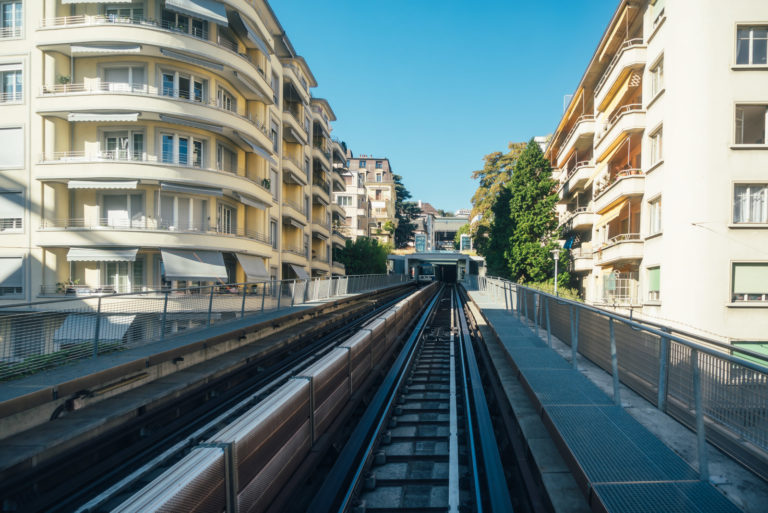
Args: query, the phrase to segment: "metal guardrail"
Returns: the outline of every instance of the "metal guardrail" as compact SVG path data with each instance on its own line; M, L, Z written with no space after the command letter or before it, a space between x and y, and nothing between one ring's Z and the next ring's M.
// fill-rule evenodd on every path
M408 277L394 275L366 275L213 285L180 289L156 290L120 294L108 293L11 305L0 308L0 381L19 377L82 359L157 342L172 336L232 321L266 311L274 311L317 300L359 293L405 282Z
M612 375L614 402L620 404L620 381L663 411L696 432L698 438L699 470L704 480L708 478L706 439L764 478L768 478L768 357L763 354L700 337L666 326L634 320L611 312L559 297L494 277L480 277L477 289L502 299L506 309L546 330L548 343L553 335L571 347L574 367L579 353ZM745 357L766 363L762 364L749 361Z

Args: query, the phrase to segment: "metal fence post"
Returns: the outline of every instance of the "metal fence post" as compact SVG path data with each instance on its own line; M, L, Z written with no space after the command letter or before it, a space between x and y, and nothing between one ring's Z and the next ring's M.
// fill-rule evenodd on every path
M540 312L541 295L535 292L533 294L533 301L534 305L533 306L534 310L533 314L533 318L535 329L535 333L538 338L540 318L539 316Z
M614 401L616 405L621 406L619 385L618 364L616 342L615 337L614 322L613 318L609 318L609 325L610 347L613 383L613 389Z
M244 317L245 307L246 302L247 284L243 284L243 294L241 308L241 319Z
M262 295L261 308L261 312L263 312L265 308L265 299L267 287L267 283L265 281L262 285Z
M659 358L659 371L657 393L657 408L663 412L666 412L667 402L668 376L668 365L670 354L670 342L668 337L661 337L660 341ZM669 332L668 328L661 328L661 331Z
M523 293L524 313L524 318L527 325L529 319L528 310L528 303L527 296L528 294L526 289L523 289Z
M282 286L283 282L281 281L280 280L278 287L278 292L276 306L276 310L279 310L280 306L281 299L282 293Z
M208 308L208 316L207 325L209 328L212 324L212 312L213 300L214 290L215 286L212 285L210 289L209 303Z
M544 298L545 302L545 313L547 321L546 325L547 331L547 342L549 347L552 347L551 334L550 310L549 306L549 302L548 298Z
M291 303L291 307L293 307L295 303L296 289L296 279L294 279L292 285Z
M170 290L166 290L164 298L164 304L161 323L161 329L160 338L163 339L165 338L166 326L167 312L168 302Z
M698 446L698 456L700 479L703 481L709 481L709 475L706 436L703 415L703 401L701 387L701 376L698 358L699 350L691 348L691 363L693 371L694 398L695 404L696 426L696 430Z
M507 299L507 290L506 283L503 283L503 287L505 303L505 310L507 310L509 309L509 305Z
M93 350L93 356L95 359L98 355L98 344L100 333L101 316L102 296L98 296L98 300L96 318L94 329Z

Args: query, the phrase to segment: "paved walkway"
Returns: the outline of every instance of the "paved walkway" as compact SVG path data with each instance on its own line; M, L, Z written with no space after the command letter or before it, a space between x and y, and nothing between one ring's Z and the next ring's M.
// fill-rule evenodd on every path
M617 512L698 512L763 511L768 501L768 485L710 446L711 482L700 482L696 468L696 436L625 387L621 389L622 406L614 405L611 396L612 377L579 355L577 371L570 363L570 348L553 337L553 349L546 345L546 331L541 338L507 309L502 298L496 298L474 291L469 294L481 310L504 347L504 356L516 369L519 381L538 411L582 491L594 507Z

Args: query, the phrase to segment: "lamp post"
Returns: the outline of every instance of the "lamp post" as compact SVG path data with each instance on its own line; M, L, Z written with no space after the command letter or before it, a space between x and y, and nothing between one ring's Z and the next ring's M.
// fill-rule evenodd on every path
M558 297L558 268L559 256L561 249L557 248L550 251L553 256L554 260L555 267L554 278L554 294Z

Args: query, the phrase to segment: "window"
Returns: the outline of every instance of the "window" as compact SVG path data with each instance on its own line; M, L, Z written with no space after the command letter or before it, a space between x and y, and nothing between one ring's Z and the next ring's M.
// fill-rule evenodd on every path
M22 294L24 277L23 272L23 257L0 257L0 296Z
M207 100L208 80L196 77L186 73L173 71L164 71L161 78L162 84L162 95L177 98L199 102L203 102Z
M105 84L103 86L106 90L113 91L138 92L145 92L147 88L146 81L146 75L144 66L122 66L118 67L109 67L104 69L104 80ZM164 89L164 95L171 95L166 93Z
M3 87L0 91L0 103L13 102L19 102L23 101L23 87L22 70L20 62L13 64L4 64L0 65L0 87Z
M23 230L24 204L22 191L4 191L0 190L0 232L17 232Z
M278 174L276 170L272 169L270 171L271 179L270 183L270 187L272 194L275 199L277 198L278 184L279 184L278 179Z
M309 176L310 172L310 162L309 158L305 158L304 163L304 170L306 175Z
M123 131L114 131L104 132L104 149L100 153L100 158L116 160L144 160L144 133L125 130Z
M6 38L21 37L22 33L23 20L22 15L22 1L21 0L11 1L0 2L0 38Z
M166 9L162 10L161 26L166 29L177 31L188 34L201 39L208 39L208 22Z
M144 20L144 12L143 5L130 5L126 6L108 6L105 11L106 16L111 22L122 23L138 23Z
M161 146L162 150L161 161L167 163L200 168L203 166L203 154L205 145L203 141L189 136L177 134L161 134Z
M663 160L662 139L662 128L650 135L650 155L651 165L655 165Z
M352 197L350 196L338 196L337 199L337 203L338 205L348 207L352 205Z
M233 173L236 173L237 169L237 153L232 150L228 147L219 143L217 146L217 169Z
M120 194L103 194L101 204L101 225L120 228L138 228L145 227L146 221L144 203L144 195L140 193L127 194L124 193Z
M734 223L768 223L768 184L735 184L734 189Z
M740 26L737 31L737 52L736 63L746 65L763 65L768 64L768 26Z
M661 217L662 213L661 209L662 205L661 198L659 197L649 201L649 235L660 234L662 230L661 223Z
M232 206L222 203L218 203L218 217L217 230L219 233L234 234L236 233L236 208Z
M305 234L304 237L304 248L305 256L308 260L310 257L310 253L309 236Z
M366 168L366 161L364 160L360 160L359 163L359 167L362 168Z
M382 198L382 190L380 189L376 189L374 193L375 195L375 200L381 200Z
M276 154L278 151L278 140L279 142L278 133L278 125L274 121L270 121L270 138L273 144L273 150Z
M766 123L768 123L768 106L764 105L736 105L736 119L735 126L736 130L735 139L736 144L766 144Z
M378 169L382 169L383 164L381 160L375 162L375 168Z
M733 302L752 301L768 302L768 263L733 263L732 288L732 298Z
M141 290L145 284L144 261L144 257L138 257L134 262L104 262L102 265L102 284L112 286L116 292L121 293L131 292L135 290Z
M375 177L375 181L379 183L383 182L382 181L382 173L376 173Z
M194 198L187 196L163 193L159 194L159 209L160 215L158 221L158 228L173 231L187 231L200 232L207 231L209 226L208 219L208 201L201 198Z
M660 301L660 267L647 268L648 286L648 301Z
M279 105L279 89L280 81L278 76L274 73L272 73L271 78L271 87L273 91L273 98L275 105Z
M278 225L276 220L270 220L270 234L271 244L274 249L277 249L278 245L278 240L277 227Z
M651 98L653 98L658 94L664 89L664 78L663 69L664 63L663 58L650 70L651 80Z
M236 101L233 95L228 92L222 88L217 89L217 106L231 112L236 112Z
M308 216L312 215L311 214L310 197L307 195L305 195L304 202L304 211L303 213Z
M0 168L23 168L25 160L24 157L24 151L25 145L23 128L19 127L6 127L0 129L0 141L2 141L2 151L0 151Z
M305 118L304 123L304 129L307 134L309 134L311 125L309 118Z

